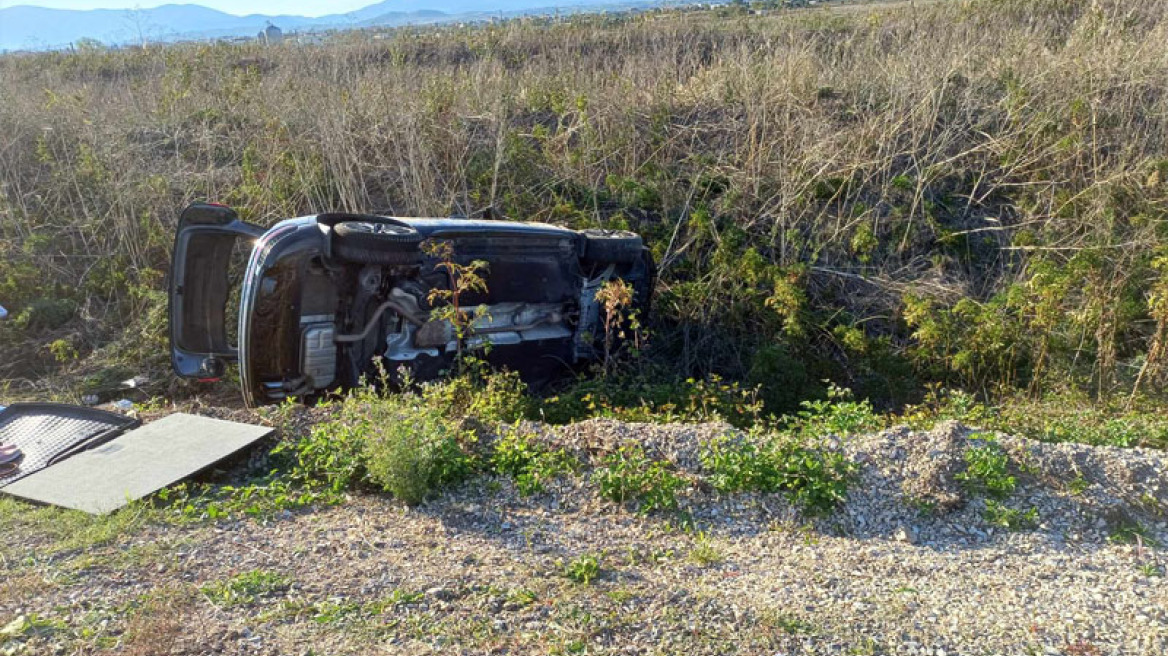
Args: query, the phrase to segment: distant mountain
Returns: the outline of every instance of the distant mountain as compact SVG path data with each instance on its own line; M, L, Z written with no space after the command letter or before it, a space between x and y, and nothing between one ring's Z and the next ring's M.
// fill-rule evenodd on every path
M496 15L516 15L528 13L550 13L557 10L575 11L617 6L625 7L658 4L652 0L497 0L489 5L477 0L386 0L351 12L313 18L293 15L258 15L236 16L195 4L171 4L142 10L62 10L23 5L0 9L0 50L60 48L83 39L92 39L111 45L184 39L255 35L270 22L285 31L388 25L424 24Z

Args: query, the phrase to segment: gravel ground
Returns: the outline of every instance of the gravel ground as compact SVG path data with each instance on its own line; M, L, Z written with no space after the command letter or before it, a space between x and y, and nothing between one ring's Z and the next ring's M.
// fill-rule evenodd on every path
M830 517L807 521L780 495L720 495L695 484L681 500L705 532L681 532L669 516L641 516L599 499L585 475L558 481L545 493L521 499L509 480L483 477L413 509L380 495L358 495L343 505L275 517L178 525L117 516L98 522L4 500L0 520L6 535L0 554L0 653L265 654L588 653L689 654L1168 654L1168 550L1168 455L1160 451L1045 444L1007 436L998 439L1019 466L1017 490L1002 503L1014 509L1037 509L1036 527L1012 532L984 520L985 498L967 493L957 480L971 431L954 423L926 432L897 429L829 442L861 466L846 503ZM633 440L695 481L701 473L700 444L732 430L724 425L641 425L595 420L557 429L534 426L548 442L569 448L590 462ZM588 586L564 576L565 564L590 553L598 560L599 574Z

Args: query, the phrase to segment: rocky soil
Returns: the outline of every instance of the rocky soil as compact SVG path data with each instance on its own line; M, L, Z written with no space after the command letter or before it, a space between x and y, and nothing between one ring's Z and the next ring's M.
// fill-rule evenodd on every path
M546 493L522 498L507 479L483 477L413 509L378 495L358 495L343 505L267 518L179 524L116 517L96 523L56 511L1 501L0 525L6 529L0 553L0 653L261 654L672 654L983 654L1168 654L1168 455L1161 451L1046 444L1008 436L996 438L1010 455L1018 489L996 502L1034 520L1011 531L986 516L988 498L961 483L967 449L984 442L968 428L945 423L926 433L903 428L829 441L860 466L846 502L830 517L808 521L781 494L721 494L695 484L681 500L702 531L681 530L671 515L641 516L599 498L586 474L558 480ZM595 420L562 428L537 427L545 439L593 461L625 442L637 442L697 482L702 443L733 430L723 425L641 425ZM599 571L589 585L572 581L564 570L592 558Z

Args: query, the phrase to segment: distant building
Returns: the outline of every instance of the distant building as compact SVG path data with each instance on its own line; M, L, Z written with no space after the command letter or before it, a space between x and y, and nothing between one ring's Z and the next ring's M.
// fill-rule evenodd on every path
M268 22L267 26L257 35L257 39L266 45L281 42L283 38L283 34L282 30L270 22Z

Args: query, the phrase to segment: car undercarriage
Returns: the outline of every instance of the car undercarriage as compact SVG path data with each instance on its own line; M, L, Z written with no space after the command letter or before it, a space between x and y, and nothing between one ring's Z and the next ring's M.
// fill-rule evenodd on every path
M652 259L636 233L610 230L573 230L545 224L487 220L406 218L334 213L287 219L267 230L244 222L229 207L199 203L184 210L176 238L171 284L172 365L180 376L203 380L220 379L230 363L238 363L245 400L251 405L277 402L288 397L307 398L405 372L416 381L441 377L464 351L478 351L490 364L515 370L530 384L541 385L599 356L604 327L596 294L609 281L623 281L631 291L628 313L648 313L655 272ZM253 243L240 281L228 274L231 253L249 242ZM460 289L460 276L481 277L481 285Z

